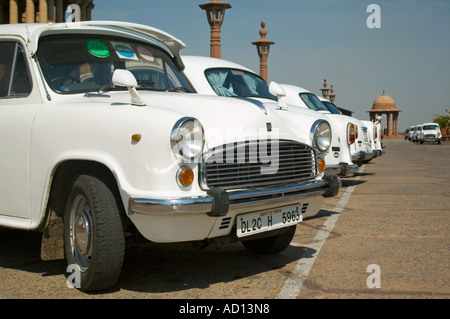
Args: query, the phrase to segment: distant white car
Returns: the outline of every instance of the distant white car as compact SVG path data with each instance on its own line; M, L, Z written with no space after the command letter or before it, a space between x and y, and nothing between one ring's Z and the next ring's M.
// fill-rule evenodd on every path
M374 129L374 127L373 122L372 122L368 120L362 120L363 123L366 128L367 126L367 129L368 137L371 149L373 153L373 154L372 158L376 158L378 156L378 152L375 151Z
M377 119L373 122L374 134L373 132L375 146L374 151L378 153L378 156L385 154L384 145L383 147L382 139L381 122L381 118Z
M443 143L442 142L442 136L440 131L440 127L438 123L426 123L422 124L422 130L419 135L418 140L422 145L425 142L436 142L439 144Z
M46 260L65 258L80 277L76 287L84 291L102 290L114 286L121 273L127 241L135 242L208 244L240 241L249 250L259 253L276 253L286 248L293 238L296 226L304 216L317 214L326 196L335 196L339 189L339 179L323 177L324 162L320 155L331 143L330 127L325 121L293 132L274 110L248 100L197 94L183 73L183 64L179 51L185 46L183 42L161 30L140 24L109 21L87 21L78 23L44 24L12 24L0 26L0 201L0 226L43 232L41 254Z
M278 85L274 83L268 84L256 73L250 69L237 63L221 59L199 56L182 56L183 61L185 68L184 72L199 94L217 95L235 99L243 99L247 101L251 101L263 108L271 109L279 115L289 128L306 138L311 138L310 143L317 144L309 133L315 126L320 125L331 133L332 139L329 144L323 147L319 146L325 159L325 175L340 175L345 174L349 170L340 165L339 156L339 152L335 150L340 145L336 142L338 138L332 124L332 119L326 115L321 114L306 108L302 108L286 103L287 96L285 90L279 90ZM273 90L277 87L276 91Z
M412 141L413 134L416 127L415 125L413 126L411 126L409 130L408 136L408 140L411 141Z
M420 125L416 125L412 134L412 138L411 140L415 143L419 143L419 138L422 132L422 124L418 124Z

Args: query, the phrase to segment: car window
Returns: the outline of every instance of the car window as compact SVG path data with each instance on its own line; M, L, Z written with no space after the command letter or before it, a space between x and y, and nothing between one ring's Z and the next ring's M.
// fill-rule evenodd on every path
M437 130L439 129L437 125L424 125L423 128L423 130Z
M226 68L212 68L205 71L205 75L209 83L217 95L229 97L237 96L242 97L253 97L270 99L275 101L278 99L269 92L268 84L259 76L250 72L236 69Z
M0 44L0 98L12 98L25 97L29 95L31 91L31 82L29 73L22 46L18 42L12 41L2 41Z
M174 91L195 92L179 68L168 54L162 49L152 44L119 37L92 35L72 35L58 36L53 35L40 38L37 56L46 81L53 90L59 93L74 93L98 91L125 88L114 88L112 84L112 75L115 69L126 69L133 73L138 83L138 90Z
M342 114L342 113L333 103L325 101L322 102L325 106L330 112L330 113L335 114Z
M325 106L318 98L317 96L311 93L307 92L303 93L299 93L299 95L302 100L306 105L308 108L317 111L329 111Z

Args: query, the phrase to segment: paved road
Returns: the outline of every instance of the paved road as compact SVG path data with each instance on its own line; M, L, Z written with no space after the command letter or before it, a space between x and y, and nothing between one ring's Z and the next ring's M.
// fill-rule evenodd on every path
M327 200L320 213L298 225L292 245L276 256L259 256L248 252L238 243L219 249L212 246L200 251L174 248L167 250L157 249L131 250L127 252L122 276L116 288L100 294L87 294L66 287L64 263L59 261L45 262L39 260L40 234L0 228L0 298L61 298L65 299L90 298L114 299L119 298L184 299L200 298L237 299L245 298L268 299L313 298L386 298L390 299L417 298L450 298L450 240L448 232L450 221L450 144L435 145L431 144L417 145L402 139L385 139L386 154L361 167L355 177L343 180L343 186L338 196Z

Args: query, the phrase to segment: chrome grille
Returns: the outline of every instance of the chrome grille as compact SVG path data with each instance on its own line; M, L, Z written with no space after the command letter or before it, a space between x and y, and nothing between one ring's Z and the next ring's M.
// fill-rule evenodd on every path
M203 163L200 166L200 182L203 189L215 187L226 189L251 188L276 185L285 185L310 180L316 176L317 172L317 161L315 151L309 146L296 142L284 140L270 141L250 141L228 144L217 147L209 151L204 157Z

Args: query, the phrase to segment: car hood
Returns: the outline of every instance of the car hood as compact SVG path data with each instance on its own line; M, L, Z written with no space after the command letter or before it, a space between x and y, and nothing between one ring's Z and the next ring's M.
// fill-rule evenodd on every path
M292 105L287 105L287 108L280 108L278 102L266 99L256 99L252 99L263 103L264 107L273 111L288 125L291 130L295 131L296 134L301 135L308 139L313 125L317 120L327 120L331 126L328 116L312 110Z
M139 95L146 106L130 106L133 107L140 107L164 109L168 109L179 113L181 117L192 117L198 119L203 126L205 134L206 145L210 148L219 145L237 142L237 137L241 140L274 139L280 139L293 140L312 146L308 137L293 130L285 124L279 114L270 108L263 108L251 101L233 98L186 93L156 92L151 92L139 91ZM131 97L127 92L113 93L111 99L123 102L129 103Z

